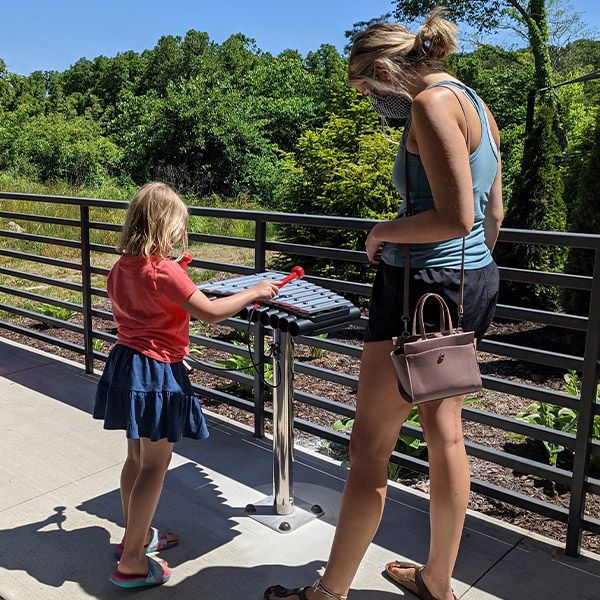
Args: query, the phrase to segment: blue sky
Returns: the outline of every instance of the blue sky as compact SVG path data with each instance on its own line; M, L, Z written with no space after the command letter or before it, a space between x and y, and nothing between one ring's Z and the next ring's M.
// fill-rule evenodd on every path
M317 48L322 43L332 43L342 50L345 43L344 32L355 22L368 19L386 12L391 8L391 0L174 0L168 2L154 0L0 0L0 56L13 72L27 74L34 70L63 70L81 57L93 58L98 55L112 56L119 52L132 49L138 51L153 47L162 34L183 35L189 29L207 31L214 40L221 42L233 33L240 32L256 39L258 46L264 50L277 53L287 48L297 49L304 53ZM583 13L590 25L600 30L600 0L570 0L576 10Z

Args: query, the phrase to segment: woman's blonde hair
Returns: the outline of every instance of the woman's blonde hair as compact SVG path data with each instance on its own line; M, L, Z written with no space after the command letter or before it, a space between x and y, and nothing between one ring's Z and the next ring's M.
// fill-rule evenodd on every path
M117 251L123 254L145 257L158 256L164 258L168 258L173 255L174 247L181 244L183 248L181 253L187 249L187 232L188 214L186 206L178 195L166 184L159 182L152 182L141 187L130 202Z
M457 26L444 18L445 6L433 9L415 35L405 26L398 23L376 23L355 35L349 59L349 80L351 84L356 85L362 82L367 83L374 91L387 93L397 91L407 92L405 83L424 70L431 72L441 68L440 61L458 50ZM389 76L389 83L377 79L377 71L385 71Z

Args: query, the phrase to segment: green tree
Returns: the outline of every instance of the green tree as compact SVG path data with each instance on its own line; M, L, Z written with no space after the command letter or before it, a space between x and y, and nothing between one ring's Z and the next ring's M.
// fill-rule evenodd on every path
M392 218L400 201L391 181L391 173L397 148L382 135L378 119L369 102L353 93L353 102L341 115L332 115L321 128L306 132L300 139L295 153L285 155L284 160L286 175L278 190L278 202L282 210L290 212L364 218ZM281 225L282 239L295 243L363 251L366 233L350 230L332 230ZM284 256L276 263L283 268L299 261L312 273L339 278L370 278L374 272L371 266L352 263L334 264L329 260L306 257Z
M534 79L532 87L539 89L548 86L552 83L552 68L549 47L549 34L546 0L528 0L524 2L513 0L456 0L448 3L448 14L451 19L477 27L480 31L497 29L503 25L507 16L525 25L529 44L534 58ZM438 5L437 0L394 0L395 7L395 16L401 21L411 21L425 15Z
M566 208L563 196L563 183L557 159L560 153L553 128L557 117L554 107L546 105L539 108L533 128L526 141L520 175L517 180L515 196L505 217L505 226L548 231L564 231L566 226ZM503 265L544 271L561 272L565 262L565 252L562 248L531 244L518 244L503 254ZM558 290L535 285L526 287L526 292L520 292L520 300L525 300L530 306L554 309L558 307Z
M571 167L568 172L566 183L570 190L573 200L570 204L568 213L569 230L575 232L600 234L600 206L598 202L598 190L600 190L600 109L596 108L596 122L587 129L586 134L571 152L567 164ZM594 252L578 249L571 249L565 270L570 273L589 276L593 274L594 262ZM565 307L568 312L587 315L589 310L589 293L584 293L573 290L565 290Z

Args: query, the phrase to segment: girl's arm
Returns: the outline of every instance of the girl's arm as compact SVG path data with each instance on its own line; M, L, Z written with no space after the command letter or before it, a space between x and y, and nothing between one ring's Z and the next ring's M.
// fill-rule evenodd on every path
M202 321L209 323L216 323L228 318L236 314L253 301L267 300L272 298L280 291L275 281L265 280L253 287L230 296L213 300L209 300L205 294L196 289L192 296L180 306L194 317Z

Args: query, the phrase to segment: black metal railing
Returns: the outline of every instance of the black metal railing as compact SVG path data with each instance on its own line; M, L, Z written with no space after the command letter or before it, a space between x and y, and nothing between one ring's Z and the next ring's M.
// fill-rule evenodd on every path
M483 376L484 388L578 411L577 435L466 406L463 413L466 420L562 446L575 451L572 471L469 441L465 444L469 455L505 467L553 481L570 489L571 496L569 508L528 496L483 480L472 480L473 491L567 524L566 553L572 556L579 554L582 530L600 534L600 521L585 514L586 494L600 494L600 480L590 476L588 472L591 455L600 455L600 443L592 438L594 417L600 413L596 397L600 335L600 236L580 234L505 229L501 231L500 242L514 244L532 244L585 249L594 254L594 271L588 276L541 272L500 267L501 280L589 291L590 299L588 317L531 309L504 303L510 299L501 297L496 317L519 321L528 321L585 333L585 348L583 356L486 339L480 345L481 351L508 358L582 373L580 398L561 391L493 376ZM78 324L1 301L0 310L79 333L83 338L82 344L64 340L7 319L0 322L0 327L84 355L86 371L93 371L94 360L104 361L107 355L94 349L94 338L114 343L116 336L93 328L93 318L112 321L111 313L93 306L93 297L107 298L105 286L96 287L91 284L94 276L107 276L109 269L92 264L95 253L117 254L112 245L92 243L91 235L100 231L119 232L121 219L111 222L90 219L90 214L125 210L128 203L119 201L0 192L0 209L6 208L9 201L16 207L60 205L79 208L78 218L65 218L39 214L30 210L0 210L0 219L48 225L71 229L75 233L68 239L27 233L20 228L0 230L0 238L76 250L77 261L0 246L0 256L18 263L21 270L7 266L8 260L0 261L0 275L56 287L79 294L81 302L70 302L0 284L0 294L69 310L83 315L83 324ZM368 231L377 221L361 219L213 208L189 207L190 215L214 219L244 220L254 223L254 238L189 233L190 242L253 249L254 262L252 266L197 259L189 266L227 273L248 274L266 270L268 251L360 263L368 262L363 252L287 243L267 236L268 224L295 224L304 227ZM195 361L197 367L209 373L251 386L254 392L252 401L224 391L204 386L195 386L198 393L206 397L253 413L255 435L264 436L265 419L272 418L272 411L264 406L265 390L262 380L240 372L217 370L207 362ZM338 384L353 390L358 386L355 376L296 361L296 372ZM354 417L353 406L297 389L295 401L326 410L336 416ZM361 347L334 340L300 336L299 343L355 358L361 356ZM372 286L359 282L306 277L335 291L369 298ZM318 424L297 418L294 427L313 435L347 445L349 436ZM248 356L247 350L234 344L200 335L190 335L191 343L232 354ZM415 472L428 473L428 462L394 451L391 461ZM27 265L47 265L77 275L78 281L67 281L21 267ZM266 329L257 323L254 327L254 358L257 363L264 357ZM402 433L423 440L422 429L405 424ZM225 323L233 328L242 329L247 325L234 317Z

